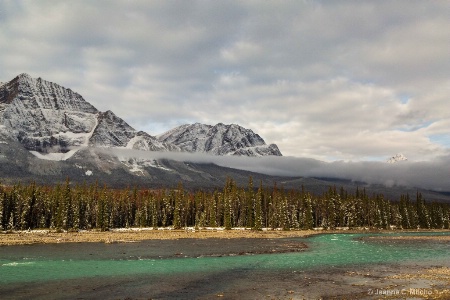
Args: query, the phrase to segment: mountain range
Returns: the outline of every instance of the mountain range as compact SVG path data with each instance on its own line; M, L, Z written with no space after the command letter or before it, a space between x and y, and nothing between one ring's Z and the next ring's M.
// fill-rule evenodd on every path
M278 182L286 188L298 188L302 186L312 192L321 193L331 185L343 186L350 191L356 189L357 183L333 179L270 176L263 174L229 168L211 163L197 163L163 158L155 153L189 153L216 156L265 157L269 156L278 157L282 155L276 144L268 144L255 132L235 124L226 125L221 123L209 125L199 123L182 125L157 136L135 129L111 111L101 112L76 92L40 78L35 79L26 74L21 74L8 82L0 83L0 182L8 184L31 181L48 184L61 183L69 177L72 182L83 183L97 182L111 186L122 187L133 185L155 188L176 186L177 182L182 182L186 188L222 188L228 177L233 177L238 184L245 185L251 175L253 180L267 186ZM396 198L403 193L415 193L415 189L410 187L390 189L389 194ZM424 196L428 195L428 199L442 199L443 195L435 192L423 191ZM373 192L387 191L383 186L371 186Z
M13 182L31 180L43 182L59 182L68 177L76 181L99 181L114 185L140 184L150 186L172 185L182 180L193 186L221 186L226 179L227 174L234 173L238 178L244 172L222 167L199 164L196 168L191 164L156 158L137 158L128 153L146 152L203 153L208 155L225 156L283 156L275 144L267 145L262 138L251 130L235 124L227 125L220 123L214 126L196 123L183 125L162 134L157 137L135 129L111 111L101 112L76 92L41 78L33 78L27 74L21 74L10 81L0 84L0 181L5 182Z
M216 155L234 155L257 156L273 155L282 156L276 144L266 145L265 141L251 130L237 125L225 125L220 123L214 126L201 124L183 125L161 135L159 139L145 132L136 130L111 111L100 112L80 95L59 85L39 78L35 79L26 74L22 74L0 87L0 130L6 135L20 142L25 148L40 158L57 159L67 159L80 149L87 147L99 147L132 149L150 151L181 151L210 153Z

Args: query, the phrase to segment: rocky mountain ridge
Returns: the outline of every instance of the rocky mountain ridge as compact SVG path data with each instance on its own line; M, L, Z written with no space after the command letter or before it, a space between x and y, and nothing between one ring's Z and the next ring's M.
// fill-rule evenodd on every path
M19 141L27 150L38 157L53 160L67 159L81 149L87 147L110 148L120 148L151 151L174 151L203 152L216 155L238 155L249 156L282 155L276 145L266 145L263 139L252 131L237 125L225 125L220 123L214 126L198 124L180 126L157 138L145 132L136 130L111 111L101 112L88 102L79 94L54 83L39 78L35 79L27 74L21 74L12 80L0 86L0 131L11 139ZM182 128L182 136L178 134Z
M0 122L2 131L12 139L17 140L28 150L33 154L40 153L40 158L45 158L45 154L66 153L65 160L80 149L86 147L122 147L141 150L174 151L181 150L173 145L166 145L146 133L137 131L110 111L100 112L80 95L57 84L39 78L35 79L26 74L22 74L0 87ZM60 156L51 155L47 157L53 159Z
M199 123L182 125L171 130L161 135L157 136L160 141L173 144L188 152L199 152L217 155L263 156L270 155L279 156L283 156L275 144L267 145L262 138L251 130L247 129L235 124L227 125L220 123L213 126Z
M364 184L320 178L279 177L230 168L203 160L204 155L196 155L202 160L176 159L168 159L166 154L158 155L159 151L174 152L188 152L180 155L184 157L191 152L215 155L260 156L276 156L281 155L276 145L266 145L263 139L257 134L236 124L227 125L223 124L209 125L196 123L180 126L156 137L135 129L111 111L102 112L86 101L81 95L54 83L21 74L12 80L0 85L0 182L7 185L35 181L41 184L55 184L63 182L68 178L75 183L97 183L115 187L139 186L151 188L174 187L181 181L186 188L196 189L200 188L221 189L230 176L243 186L247 185L249 176L253 177L254 182L261 182L266 186L272 186L276 182L287 188L298 188L303 185L307 190L319 195L328 190L330 185L343 185L356 189ZM415 188L392 187L387 194L384 186L367 186L367 191L382 193L396 200L400 194L415 193ZM444 200L450 202L450 195L441 193L423 191L423 195L428 199ZM181 153L170 153L171 157L178 157Z

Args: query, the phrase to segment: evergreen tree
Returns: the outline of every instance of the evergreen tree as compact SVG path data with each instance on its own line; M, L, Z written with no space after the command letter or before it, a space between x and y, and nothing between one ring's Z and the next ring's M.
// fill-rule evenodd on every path
M63 217L62 227L66 230L73 227L73 217L74 213L72 203L72 191L71 191L69 179L67 179L63 194L63 198L62 201L61 206Z
M181 215L180 217L181 209L181 204L183 191L183 187L181 183L179 183L177 193L175 196L175 200L173 216L173 228L176 229L181 229L182 226L181 221Z
M218 196L218 192L216 191L214 191L214 193L212 197L211 198L210 213L210 217L209 226L213 227L217 227L217 208Z
M447 203L445 206L444 204L442 208L443 210L443 228L446 229L450 229L450 211L449 206Z
M5 206L6 202L5 199L6 193L4 192L2 187L0 183L0 230L5 230L5 220L4 216L6 211Z
M254 216L254 224L252 228L254 230L260 231L263 227L262 208L262 200L263 194L262 181L260 181L260 185L255 198L254 199L254 210L253 208Z
M289 230L290 230L291 226L290 225L290 220L289 215L288 204L286 196L282 193L283 195L279 202L280 204L279 210L280 212L280 221L282 229L286 231Z
M8 223L7 228L8 231L15 230L14 217L13 213L11 211Z
M153 229L157 229L158 227L158 208L156 199L153 197L151 198L152 214L152 225Z
M304 206L304 212L303 217L304 215L303 225L303 229L313 229L314 220L313 219L312 202L311 195L308 193L307 192L304 196L303 202Z
M416 204L417 208L418 222L419 227L427 229L430 228L430 223L428 211L425 204L425 200L422 197L421 193L417 192Z
M224 191L224 226L226 230L230 230L232 227L231 214L231 202L233 191L233 181L229 178L228 177L226 187Z
M408 199L407 201L407 197L403 195L401 195L399 204L399 208L401 219L401 225L403 229L410 229L411 227L410 220L410 216L409 218L410 212L409 213L410 204Z

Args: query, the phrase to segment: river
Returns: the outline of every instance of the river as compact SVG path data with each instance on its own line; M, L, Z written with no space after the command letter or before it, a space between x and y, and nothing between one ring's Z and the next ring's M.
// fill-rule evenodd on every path
M223 299L259 299L263 298L290 299L323 299L337 295L354 295L355 299L363 298L372 299L367 290L381 289L388 285L382 277L404 270L418 270L424 267L441 266L450 261L450 244L446 242L407 242L392 240L382 242L369 240L368 236L380 236L384 234L321 234L305 238L277 239L208 239L152 240L135 243L106 244L102 243L58 244L11 246L0 247L0 299L78 299L124 299L128 298L155 299L207 299L219 297ZM307 244L307 248L285 253L269 253L271 248L275 252L279 243ZM449 235L449 232L438 233L396 233L388 235Z

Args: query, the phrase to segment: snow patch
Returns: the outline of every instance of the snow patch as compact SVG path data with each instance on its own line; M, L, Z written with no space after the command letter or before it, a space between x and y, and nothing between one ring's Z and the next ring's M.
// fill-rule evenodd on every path
M156 159L150 159L130 158L118 157L119 161L128 168L130 172L134 173L139 176L144 174L144 167L150 167L160 169L166 171L172 171L172 170L161 165L160 165Z
M134 137L130 139L130 140L125 147L127 149L133 149L133 146L139 141L143 139L139 136L134 136Z
M167 171L172 171L172 170L163 166L159 164L157 160L149 160L144 162L144 165L147 166L160 169Z
M137 159L132 158L127 160L122 158L119 158L119 161L123 164L128 168L130 172L135 173L135 175L139 176L144 175L144 171L142 167L138 164Z
M73 149L68 152L64 153L53 153L43 154L36 151L28 151L35 156L40 159L55 161L63 161L68 159L72 157L79 149Z
M85 173L86 176L92 176L93 174L94 173L90 170L87 170Z
M99 115L98 113L96 114L94 119L95 123L92 129L87 135L84 143L84 144L82 145L87 147L89 144L89 142L94 133L95 130L98 126L99 122L98 119Z

